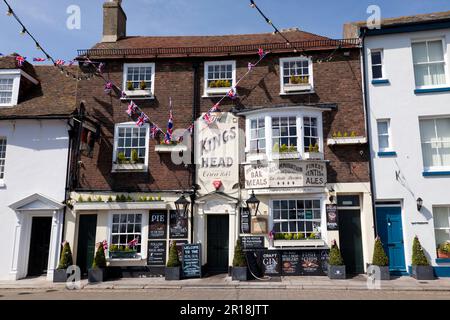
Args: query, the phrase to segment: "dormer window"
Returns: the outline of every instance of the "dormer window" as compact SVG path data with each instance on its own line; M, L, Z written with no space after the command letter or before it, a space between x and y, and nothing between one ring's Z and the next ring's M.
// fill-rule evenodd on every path
M303 57L281 58L280 61L280 70L281 68L280 77L280 88L281 94L292 94L307 93L313 91L313 75L312 60L309 58L301 56Z
M18 104L18 100L20 80L20 70L0 70L0 107L11 107Z
M235 86L236 82L236 65L235 61L219 61L215 62L205 62L205 67L204 96L222 95L226 93Z

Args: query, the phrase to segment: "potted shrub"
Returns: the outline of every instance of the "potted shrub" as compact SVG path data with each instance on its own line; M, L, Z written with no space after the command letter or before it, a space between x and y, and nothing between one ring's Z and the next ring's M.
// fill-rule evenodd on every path
M133 247L129 246L123 246L111 245L109 249L109 258L112 259L133 259L137 257L137 252Z
M88 282L90 283L101 282L105 280L106 280L106 273L105 271L106 267L105 246L105 242L100 242L98 245L97 249L92 266L92 268L88 270Z
M147 88L146 82L145 81L141 81L140 84L140 89L142 90L146 90Z
M439 245L437 254L438 258L445 259L446 259L450 258L450 241L447 241Z
M134 90L134 86L132 82L133 81L127 81L127 89L128 91L132 91Z
M375 241L372 263L373 266L377 266L380 270L380 279L378 280L390 280L389 265L389 260L385 252L380 238L378 236Z
M180 280L180 268L181 264L179 259L176 245L176 241L173 241L170 248L169 253L169 257L165 270L165 279L168 280Z
M244 253L242 250L240 238L236 242L234 253L233 261L232 274L232 280L247 281L247 265Z
M72 252L71 251L70 245L66 240L63 244L63 246L60 258L59 264L56 270L54 270L53 278L53 282L57 283L62 282L66 282L68 277L67 272L67 268L73 264Z
M346 270L343 259L340 252L338 245L337 246L336 240L333 240L332 245L330 251L328 266L328 277L331 279L345 279L346 277Z
M412 277L418 280L434 280L434 274L433 269L424 253L423 249L417 236L416 235L413 242L412 255Z

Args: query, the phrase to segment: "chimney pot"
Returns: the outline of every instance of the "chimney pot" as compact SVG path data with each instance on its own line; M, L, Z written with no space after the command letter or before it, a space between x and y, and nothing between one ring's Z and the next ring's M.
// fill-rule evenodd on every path
M115 42L120 39L126 37L126 25L127 17L121 5L122 0L107 0L103 5L103 35L102 42Z

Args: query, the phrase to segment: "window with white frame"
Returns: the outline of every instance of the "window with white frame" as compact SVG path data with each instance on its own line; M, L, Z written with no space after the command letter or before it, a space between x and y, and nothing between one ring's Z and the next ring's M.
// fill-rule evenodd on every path
M210 95L222 93L226 92L235 86L236 80L236 65L235 61L216 61L212 62L205 62L204 86L205 90L205 95Z
M379 151L382 152L391 150L390 126L390 121L388 120L378 120L377 123L378 141Z
M371 61L372 75L372 79L383 79L383 51L379 49L375 50L371 50Z
M307 91L312 90L313 85L312 62L311 58L303 57L295 57L291 58L280 58L281 78L281 93L286 93L298 91Z
M154 94L155 63L144 63L140 64L124 64L124 82L123 86L127 95L143 94L144 91L149 94Z
M272 133L273 149L276 150L283 151L287 147L290 151L293 150L297 151L297 118L293 116L286 117L282 116L282 117L275 116L271 118L272 124Z
M7 105L11 104L12 103L13 93L13 89L14 79L12 78L0 78L0 104Z
M7 142L6 138L1 138L0 136L0 181L4 180L5 169L6 153L6 146Z
M141 250L142 228L142 214L124 213L117 214L113 214L112 220L111 233L111 241L110 245L118 246L118 250L124 249L128 247L133 247L139 254ZM135 239L135 243L131 242Z
M258 152L262 151L264 152L266 148L265 129L265 119L266 118L262 117L261 118L257 118L253 119L250 120L250 151L253 152Z
M441 86L446 84L446 77L443 40L431 40L433 41L412 42L412 48L413 58L415 78L416 87L420 88L423 87L428 87Z
M433 119L420 119L420 128L422 151L423 159L425 170L450 170L450 118L437 118Z
M138 128L135 123L127 123L125 124L120 124L116 125L115 136L114 162L117 164L148 164L148 155L149 143L148 139L149 135L149 128L148 124Z
M450 205L445 207L433 207L433 211L434 227L435 233L436 247L450 240Z
M272 200L272 207L273 229L274 233L287 233L300 234L296 239L309 238L321 239L321 200Z
M315 117L303 117L303 122L304 144L304 151L307 152L319 151L318 148L319 148L318 143L319 143L318 124L318 119Z

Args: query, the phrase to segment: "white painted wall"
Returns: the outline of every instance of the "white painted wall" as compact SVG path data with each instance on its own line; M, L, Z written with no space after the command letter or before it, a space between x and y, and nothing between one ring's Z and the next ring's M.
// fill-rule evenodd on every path
M450 205L450 176L432 177L423 177L423 164L420 140L419 117L438 115L450 115L450 92L415 95L415 82L411 44L412 40L443 38L445 43L447 81L450 81L450 30L439 30L366 37L366 44L367 73L368 77L367 83L371 141L371 149L375 182L375 194L377 200L401 200L405 250L407 266L411 264L411 253L413 237L417 234L424 248L435 266L436 250L432 214L432 207L438 205ZM397 153L397 157L378 158L377 119L387 119L391 121L391 134L394 151ZM370 49L380 49L384 49L385 77L390 81L390 85L373 85L370 67ZM417 211L416 200L419 196L424 200L422 212ZM400 171L404 181L402 183L396 180L396 171ZM413 222L428 222L428 224L413 224Z
M0 121L0 137L6 137L7 139L4 187L0 187L0 244L0 279L12 279L11 270L13 257L14 237L14 230L18 220L15 212L8 206L35 193L39 193L51 198L60 202L64 201L64 195L69 139L67 122L63 120L18 120L16 121Z

